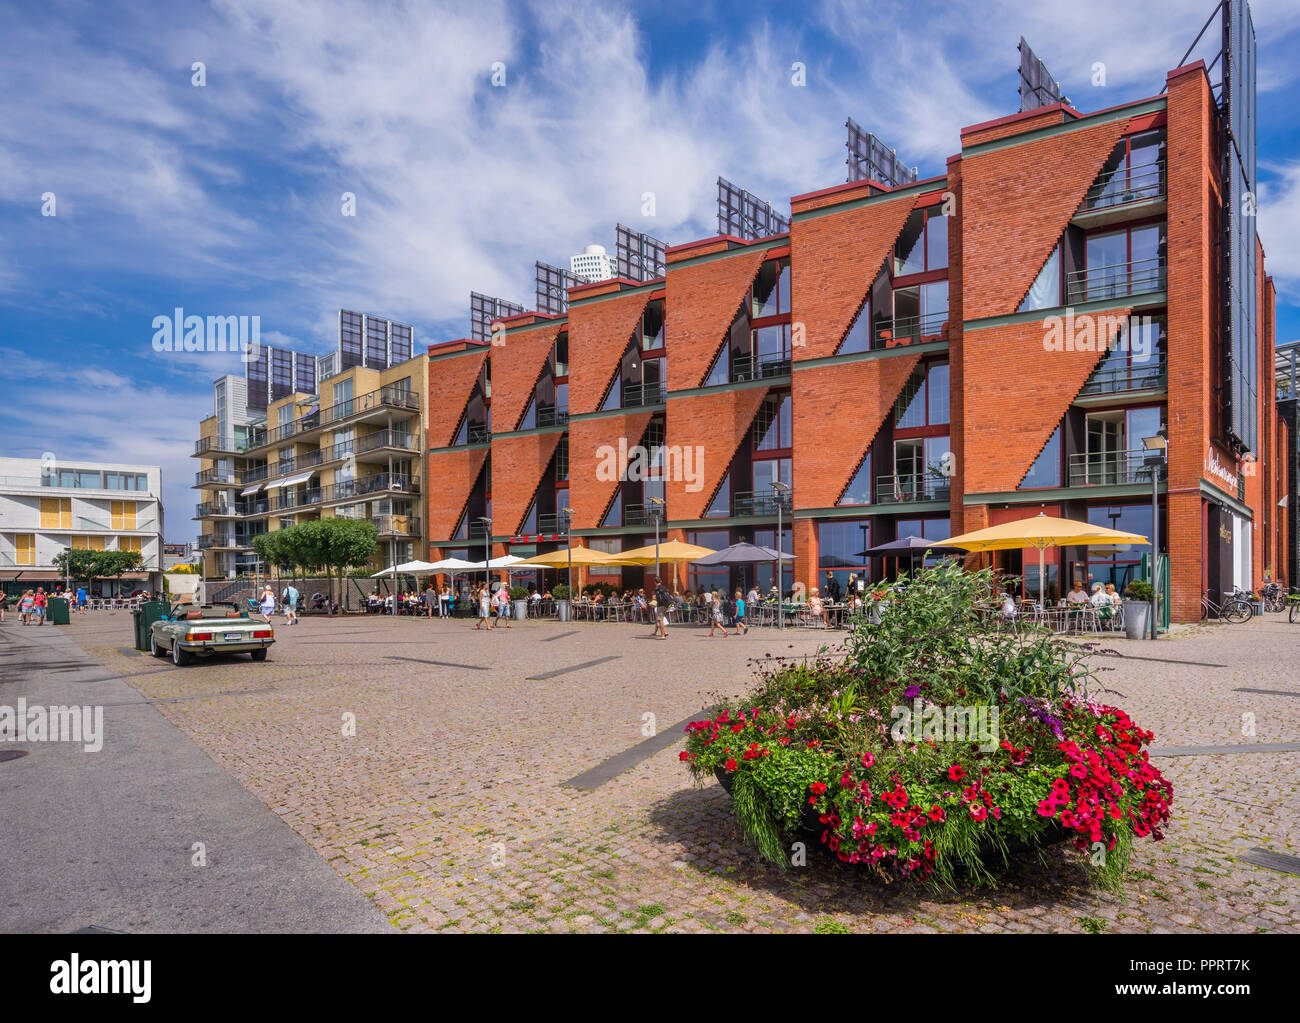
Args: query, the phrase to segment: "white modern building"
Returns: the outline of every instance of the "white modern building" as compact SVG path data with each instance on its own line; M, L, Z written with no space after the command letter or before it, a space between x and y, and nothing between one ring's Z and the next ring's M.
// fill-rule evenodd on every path
M613 261L602 245L587 245L583 253L570 256L570 272L589 283L612 279L616 276Z
M143 568L136 574L123 576L123 589L134 579L140 588L161 588L163 517L160 467L86 462L46 462L39 459L0 458L0 580L52 582L62 578L53 560L66 549L133 551L141 555Z

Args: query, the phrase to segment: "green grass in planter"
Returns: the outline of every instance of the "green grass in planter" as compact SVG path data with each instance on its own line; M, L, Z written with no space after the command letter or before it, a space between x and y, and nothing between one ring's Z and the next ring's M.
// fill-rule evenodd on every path
M735 811L743 834L765 859L784 870L789 866L785 853L782 835L768 801L760 790L753 775L745 772L735 774L732 794Z

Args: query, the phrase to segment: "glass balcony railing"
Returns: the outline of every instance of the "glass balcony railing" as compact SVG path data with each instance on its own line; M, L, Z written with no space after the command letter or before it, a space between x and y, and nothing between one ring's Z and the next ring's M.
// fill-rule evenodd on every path
M874 325L872 335L872 348L877 349L890 348L896 346L943 339L948 336L949 314L947 309L921 315L895 317L890 320L880 320Z
M624 384L622 388L621 401L621 408L633 408L664 403L664 390L662 384L657 381Z
M791 359L787 356L740 356L732 358L730 381L741 382L789 375L791 371Z
M1147 463L1152 454L1144 448L1124 451L1086 452L1075 453L1068 456L1068 482L1071 487L1151 483L1153 463ZM1154 463L1161 479L1165 478L1163 460L1158 458Z
M776 516L779 505L782 515L788 515L792 512L793 496L791 491L778 492L769 488L765 490L736 492L731 495L731 510L733 516Z
M383 409L418 412L421 406L419 393L406 388L390 385L323 409L317 409L289 423L265 432L258 447L284 442L291 437L337 423L371 411Z
M877 477L876 483L875 502L879 504L941 501L945 502L949 500L951 489L951 479L942 475L924 474L903 474Z
M569 413L567 409L558 408L554 406L538 406L535 419L537 428L544 428L562 426L568 423Z
M1080 391L1080 397L1105 395L1144 390L1163 390L1167 385L1165 356L1142 363L1118 363L1114 365L1102 364Z
M195 485L239 485L244 481L242 473L232 469L210 468L196 473Z
M375 527L380 536L404 536L411 537L420 535L419 518L415 515L381 515L370 518L370 521Z
M1067 305L1163 291L1166 281L1166 265L1159 256L1109 266L1091 267L1087 269L1075 271L1067 275L1066 285Z
M468 429L467 440L468 444L476 444L489 442L491 438L490 428L485 425L470 425Z
M1166 193L1165 162L1159 161L1154 163L1135 167L1121 167L1088 189L1078 213L1087 213L1163 197Z

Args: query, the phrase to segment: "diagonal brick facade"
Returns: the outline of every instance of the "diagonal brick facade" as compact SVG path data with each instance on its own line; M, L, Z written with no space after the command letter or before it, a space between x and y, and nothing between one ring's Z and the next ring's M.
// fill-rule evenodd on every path
M684 266L669 265L667 272L666 323L670 355L668 369L670 388L679 390L701 386L740 307L741 302L758 272L765 253L759 248L736 255Z
M570 506L573 510L573 528L591 529L597 527L618 486L618 480L601 480L596 476L601 460L600 449L607 444L617 449L620 438L625 438L629 447L639 444L652 417L652 413L645 412L570 422L569 453Z
M793 496L795 509L832 507L837 503L920 359L920 354L897 354L882 358L795 370L792 385L793 475Z
M493 530L496 535L514 534L519 531L543 476L551 462L562 435L560 430L509 437L494 437L491 446L493 470L492 501Z
M452 443L477 379L488 357L488 347L484 346L478 350L471 350L462 355L431 361L428 366L429 379L428 384L429 406L427 414L427 443L430 448L446 447Z
M534 388L561 329L559 323L548 323L536 327L507 334L503 339L504 343L491 345L492 401L492 422L494 432L507 432L517 429L520 421L533 397Z
M446 539L455 530L488 456L487 447L476 447L443 452L427 455L425 496L428 530L426 539L435 542Z
M571 414L583 414L597 411L650 297L650 292L640 291L627 295L572 305L569 310L569 406Z
M695 481L671 477L666 486L668 517L674 520L700 519L708 507L709 501L724 477L739 446L744 441L756 414L768 392L767 388L754 387L686 397L668 397L666 428L671 446L680 446L683 452L690 448L691 466L699 478Z

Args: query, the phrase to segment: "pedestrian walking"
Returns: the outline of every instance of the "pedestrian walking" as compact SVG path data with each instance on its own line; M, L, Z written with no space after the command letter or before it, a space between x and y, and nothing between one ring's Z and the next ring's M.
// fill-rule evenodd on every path
M482 628L485 623L488 630L492 630L493 626L490 616L490 596L487 586L482 586L477 589L478 615L478 620L476 624L476 631Z
M672 596L662 582L658 582L654 591L654 611L656 626L654 636L661 639L667 639L667 630L669 613L672 605Z
M746 602L740 589L736 589L734 599L735 606L734 619L736 628L739 634L747 634L748 628L745 619L747 607Z
M8 609L9 601L7 591L0 589L0 623L5 622L5 614Z
M47 602L47 597L43 587L38 587L35 595L33 599L33 613L37 619L37 625L40 626L44 624L46 614Z
M495 593L498 626L503 620L506 628L511 628L510 619L510 606L508 590L506 586L502 584Z
M723 606L717 591L712 591L707 594L707 606L706 610L710 617L710 628L709 637L713 637L715 628L720 629L724 638L729 635L725 627Z
M29 624L31 619L34 606L34 593L30 588L23 592L19 602L19 616L20 624L25 626Z
M269 619L274 612L276 607L276 602L274 594L269 584L265 588L260 600L259 607L260 613Z
M284 594L286 620L286 624L295 625L299 624L298 609L300 597L299 591L290 583L286 588Z

